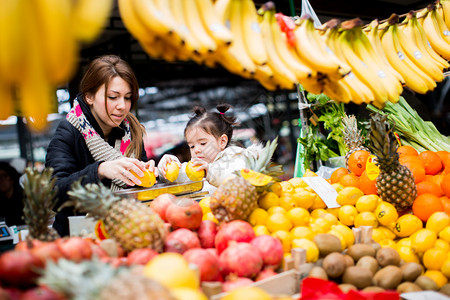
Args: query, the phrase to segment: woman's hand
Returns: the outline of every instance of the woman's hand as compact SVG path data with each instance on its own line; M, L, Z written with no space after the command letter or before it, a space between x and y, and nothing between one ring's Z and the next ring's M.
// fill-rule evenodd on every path
M101 163L98 168L98 175L100 179L106 178L111 179L119 179L126 183L127 185L131 186L138 185L142 184L142 183L139 177L144 177L144 171L148 168L151 172L155 170L155 176L157 177L159 173L155 169L155 162L152 160L146 163L137 159L124 157L118 159L110 161L106 161ZM134 174L131 172L133 170Z
M165 177L167 169L167 164L173 161L175 161L180 168L181 166L181 164L176 156L168 154L165 154L161 159L158 164L158 169L161 174Z

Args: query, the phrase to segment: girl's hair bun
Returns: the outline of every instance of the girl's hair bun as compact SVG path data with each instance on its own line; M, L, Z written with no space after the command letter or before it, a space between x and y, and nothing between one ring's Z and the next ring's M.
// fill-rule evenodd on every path
M229 110L232 106L230 104L226 103L220 103L222 104L217 104L216 108L219 112L219 113L223 114Z
M196 105L196 106L193 107L193 112L195 116L200 116L206 113L206 109L204 107Z

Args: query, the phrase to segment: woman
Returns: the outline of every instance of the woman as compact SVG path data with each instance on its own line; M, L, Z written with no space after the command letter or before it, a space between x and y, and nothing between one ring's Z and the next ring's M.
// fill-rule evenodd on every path
M135 105L139 97L137 80L131 68L125 61L114 55L106 55L93 60L88 67L80 83L80 93L74 101L73 109L67 114L66 119L60 122L48 147L45 166L54 170L54 175L57 179L56 185L58 189L58 207L68 199L67 193L70 189L73 182L82 177L82 184L101 182L115 190L141 184L139 178L133 175L130 171L134 171L138 176L143 176L145 169L154 170L154 160L148 161L143 142L144 128L130 111ZM56 214L53 226L61 236L69 235L68 216L73 215L73 209L65 208Z

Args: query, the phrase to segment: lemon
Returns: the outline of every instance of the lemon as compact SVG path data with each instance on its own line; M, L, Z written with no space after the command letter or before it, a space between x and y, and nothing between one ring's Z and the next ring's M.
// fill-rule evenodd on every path
M215 222L217 225L219 222L211 211L203 215L202 220L209 220Z
M280 182L281 188L281 193L294 193L295 189L295 187L288 181L282 181Z
M378 204L375 210L375 214L377 218L379 223L383 225L389 225L396 221L398 218L398 213L395 207L391 204L387 202L383 201L382 202Z
M446 227L450 225L450 216L445 212L434 212L428 219L426 223L426 228L434 231L438 234L440 232Z
M440 231L438 235L439 237L440 238L450 243L450 226L445 227L442 231Z
M403 238L397 241L397 246L406 246L411 247L412 243L412 241L410 237L406 237L408 238Z
M331 223L323 217L319 217L319 218L314 219L313 223L322 228L322 232L325 232L331 229Z
M422 222L417 216L410 214L406 214L398 218L394 226L394 233L399 237L406 237L411 235L418 230L423 228L423 226Z
M414 252L411 247L405 246L401 246L397 245L396 249L399 254L401 259L405 262L412 262L419 263L420 265L420 260L419 258Z
M312 230L308 227L304 226L297 226L293 228L292 228L290 232L293 238L296 239L305 238L309 240L311 240L314 238L314 234Z
M318 209L323 209L327 208L327 206L323 200L322 200L318 194L314 194L313 203L313 204L310 208L311 210Z
M294 189L301 188L308 186L307 184L302 178L298 177L294 177L288 180L288 182L292 184L294 188Z
M344 186L338 183L333 183L335 184L331 184L334 189L337 191L335 192L340 192L344 187Z
M318 260L319 256L319 250L315 243L305 238L301 238L303 239L293 239L292 242L292 247L295 248L301 248L306 250L306 262L315 262Z
M378 228L373 228L372 233L372 238L374 241L379 243L382 240L388 239L387 238L384 232Z
M326 214L321 216L321 218L322 218L328 221L332 225L337 225L339 221L338 220L337 216L334 216L336 215L330 213L326 213Z
M354 226L358 228L358 227L363 226L371 226L374 228L378 226L378 222L376 217L374 213L368 211L364 211L358 214L357 214L354 220Z
M446 258L446 259L442 265L441 266L440 270L446 277L450 278L450 258Z
M358 212L354 206L352 205L344 205L340 207L340 208L338 216L339 216L339 220L345 225L349 226L353 226L355 218L358 213Z
M262 225L257 225L253 227L254 233L255 231L255 236L264 235L270 235L270 233L266 226Z
M261 288L252 286L241 286L243 287L238 287L231 290L228 294L221 298L223 300L233 300L237 299L256 300L271 300L272 298L266 291ZM190 298L178 298L181 299L192 299Z
M333 214L337 219L338 217L339 207L335 207L337 208L328 208L327 207L326 212Z
M447 253L449 253L450 249L450 244L446 241L442 239L437 239L434 246L436 248L444 250Z
M211 212L210 203L211 198L209 196L202 198L199 202L199 204L202 209L203 215L208 214L206 213Z
M388 247L391 248L396 249L396 244L393 240L389 239L386 239L382 240L378 242L382 248Z
M269 188L270 192L272 192L276 194L277 196L281 196L282 192L282 186L280 182L276 182L272 184Z
M189 161L186 165L185 171L188 178L193 181L198 181L202 180L205 175L205 171L203 169L198 171L197 172L197 168L200 166L194 166L192 161Z
M141 180L141 184L139 186L145 187L149 187L153 186L156 182L156 177L154 173L155 172L151 172L147 169L143 172L144 174L145 175L141 177L136 174L133 170L130 170L130 173Z
M269 215L266 226L271 233L275 232L279 230L289 231L292 227L292 224L288 217L284 214L280 213L276 213Z
M293 238L290 232L282 230L280 230L272 233L272 236L277 238L281 241L284 253L290 253L291 251L291 246Z
M343 234L337 230L333 228L326 233L331 234L339 238L339 239L341 243L341 249L346 249L348 246L345 239Z
M379 226L378 229L384 233L387 239L394 240L396 237L395 233L391 230L388 228L384 226Z
M181 299L200 300L208 300L208 298L200 289L196 289L188 288L180 287L182 288L174 288L170 290L170 294L174 296L176 300L177 299Z
M178 177L180 169L179 165L174 161L172 161L166 165L166 172L165 176L167 180L171 182L175 181Z
M295 197L297 206L300 207L307 209L311 208L313 206L315 197L315 194L305 190L305 189L300 190L302 191L297 191L293 194L297 197Z
M322 233L325 233L324 227L323 227L320 225L316 223L312 222L310 222L309 227L312 231L314 234L315 235Z
M413 250L417 253L422 253L429 249L433 247L436 241L437 237L436 233L433 231L429 229L420 229L411 235L411 246Z
M340 191L338 193L336 200L337 203L341 205L355 205L358 199L362 196L364 196L364 192L362 191L358 188L349 186L350 187L345 187Z
M444 250L436 248L433 248L426 250L422 258L423 264L427 269L432 270L440 270L443 264L447 258L447 254Z
M324 209L315 209L313 210L312 210L310 214L312 216L310 217L316 218L324 216L328 212Z
M355 204L356 209L360 212L368 211L373 213L381 200L377 195L370 194L372 195L364 195L358 198L358 199Z
M309 220L310 216L309 211L305 209L300 207L296 207L291 209L286 213L286 215L294 226L304 226L309 224Z
M424 274L424 276L426 276L432 279L438 286L440 288L445 284L449 281L448 280L447 278L442 272L434 270L427 270Z
M279 197L276 193L272 192L266 192L258 199L258 203L259 207L263 208L263 209L267 210L272 207L280 205L279 204Z
M339 224L337 225L333 225L331 226L332 230L335 230L341 233L345 241L347 246L350 246L354 244L355 240L353 232L348 226Z
M287 193L283 193L279 198L279 206L283 207L286 211L288 211L292 208L296 207L297 205L296 199L293 196L293 194Z
M284 207L278 206L274 206L270 208L267 211L269 215L271 215L275 213L287 214L285 213L287 213L286 209L282 208Z
M269 215L267 211L261 208L255 208L257 209L253 210L248 219L248 221L252 226L261 225L266 225L267 221Z

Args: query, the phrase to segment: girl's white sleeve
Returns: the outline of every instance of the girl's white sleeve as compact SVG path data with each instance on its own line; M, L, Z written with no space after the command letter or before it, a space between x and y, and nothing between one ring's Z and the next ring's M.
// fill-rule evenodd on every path
M227 178L236 176L235 172L240 170L246 167L245 151L240 151L239 153L227 151L231 153L227 153L218 158L218 159L209 165L208 171L206 179L210 184L217 187Z

